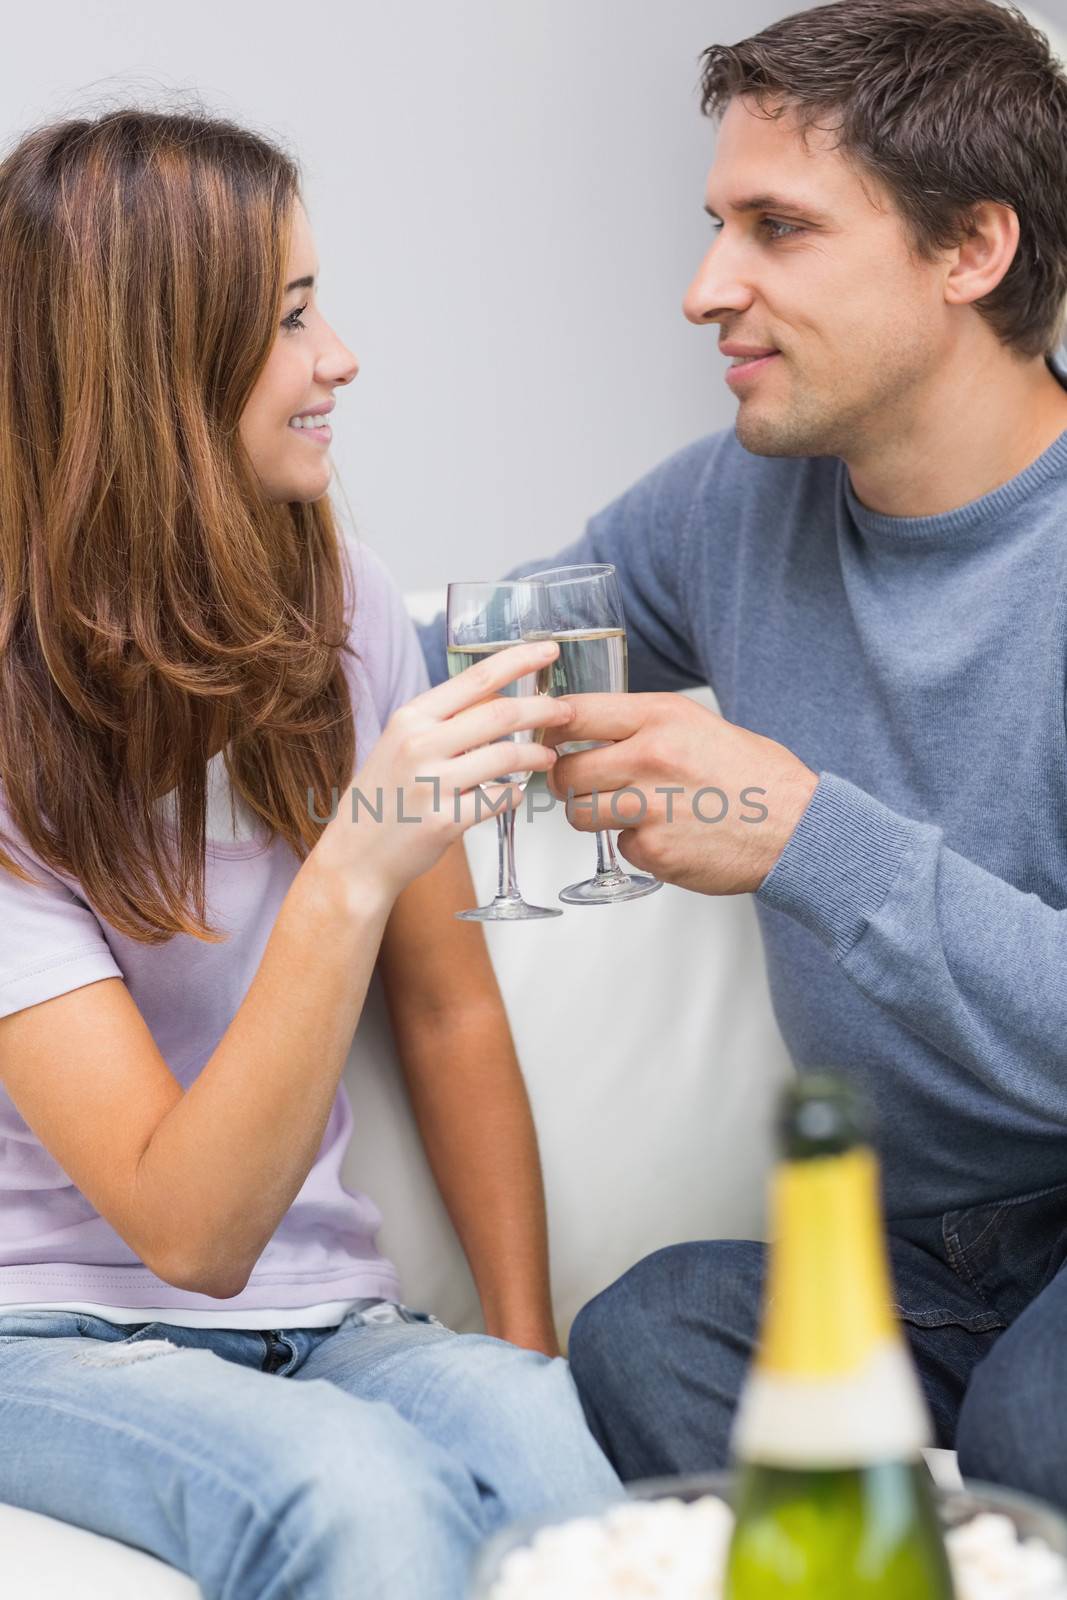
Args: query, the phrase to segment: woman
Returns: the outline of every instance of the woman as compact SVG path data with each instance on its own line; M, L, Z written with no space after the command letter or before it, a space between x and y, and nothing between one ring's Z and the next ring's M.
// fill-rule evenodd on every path
M358 368L318 308L315 250L292 162L262 139L217 120L126 111L34 132L0 166L0 823L0 1082L0 1497L142 1546L192 1574L208 1597L459 1597L477 1544L502 1522L616 1484L586 1429L550 1326L541 1181L528 1105L480 931L451 917L472 895L459 835L475 818L476 786L500 765L485 745L512 728L562 725L561 703L505 701L494 692L555 648L524 645L430 692L413 632L380 566L339 541L327 499L333 394ZM373 1245L380 1214L337 1175L352 1118L338 1081L377 958L427 1153L474 1270L490 1335L462 1338L402 1304L396 1274ZM379 823L332 800L352 788L389 797ZM547 768L552 751L532 746L529 766Z

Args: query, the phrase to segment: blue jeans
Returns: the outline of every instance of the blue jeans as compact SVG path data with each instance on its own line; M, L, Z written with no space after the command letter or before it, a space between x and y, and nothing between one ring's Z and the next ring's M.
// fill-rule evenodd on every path
M0 1500L66 1520L148 1550L191 1575L211 1600L461 1600L478 1544L505 1522L617 1489L617 1479L587 1430L567 1365L491 1338L454 1334L424 1314L365 1301L336 1328L259 1331L188 1328L159 1323L121 1327L90 1315L44 1312L0 1316Z
M957 1448L963 1474L1032 1492L1067 1509L1067 1457L1063 1420L1067 1389L1067 1184L976 1208L891 1224L890 1249L899 1312L923 1382L940 1446ZM671 1247L652 1254L584 1308L573 1327L568 1353L590 1426L624 1479L720 1468L728 1462L731 1421L758 1331L765 1259L764 1245L722 1240Z

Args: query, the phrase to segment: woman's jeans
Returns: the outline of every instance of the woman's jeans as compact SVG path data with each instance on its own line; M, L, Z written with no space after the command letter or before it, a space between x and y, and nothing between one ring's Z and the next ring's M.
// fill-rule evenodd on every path
M898 1311L925 1388L938 1445L957 1448L963 1474L1029 1491L1067 1508L1067 1184L940 1216L891 1222L889 1240ZM720 1241L672 1246L645 1259L582 1310L571 1333L570 1361L590 1424L624 1479L723 1467L729 1458L732 1418L759 1330L766 1252L761 1243Z
M474 1554L483 1539L511 1520L617 1490L617 1479L586 1428L567 1365L491 1338L453 1334L431 1317L380 1301L364 1301L337 1328L254 1331L178 1327L160 1322L121 1327L90 1315L44 1312L0 1315L0 1501L55 1516L148 1550L191 1575L213 1600L462 1600Z

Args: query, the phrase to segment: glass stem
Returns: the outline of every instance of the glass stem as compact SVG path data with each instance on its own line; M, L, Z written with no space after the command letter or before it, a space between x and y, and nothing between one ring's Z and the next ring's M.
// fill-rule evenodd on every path
M515 808L509 805L506 811L497 813L496 819L498 834L498 881L497 900L505 899L513 901L521 900L516 878L514 848Z
M623 870L618 859L610 831L596 832L597 854L598 858L597 867L597 878L615 874L622 874Z

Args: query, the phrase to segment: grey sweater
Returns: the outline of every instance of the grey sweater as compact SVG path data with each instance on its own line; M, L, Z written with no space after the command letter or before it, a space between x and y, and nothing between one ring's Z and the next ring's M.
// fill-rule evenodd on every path
M744 452L731 431L697 442L667 461L594 518L578 541L515 571L568 562L613 562L622 584L630 644L630 687L639 692L711 684L727 719L783 743L820 776L818 786L788 846L755 895L777 1022L799 1070L829 1065L852 1075L876 1105L890 1216L922 1216L1067 1183L1067 432L1011 482L954 511L921 519L876 515L857 502L844 463L835 458L761 458ZM445 676L443 620L421 630L432 681Z

